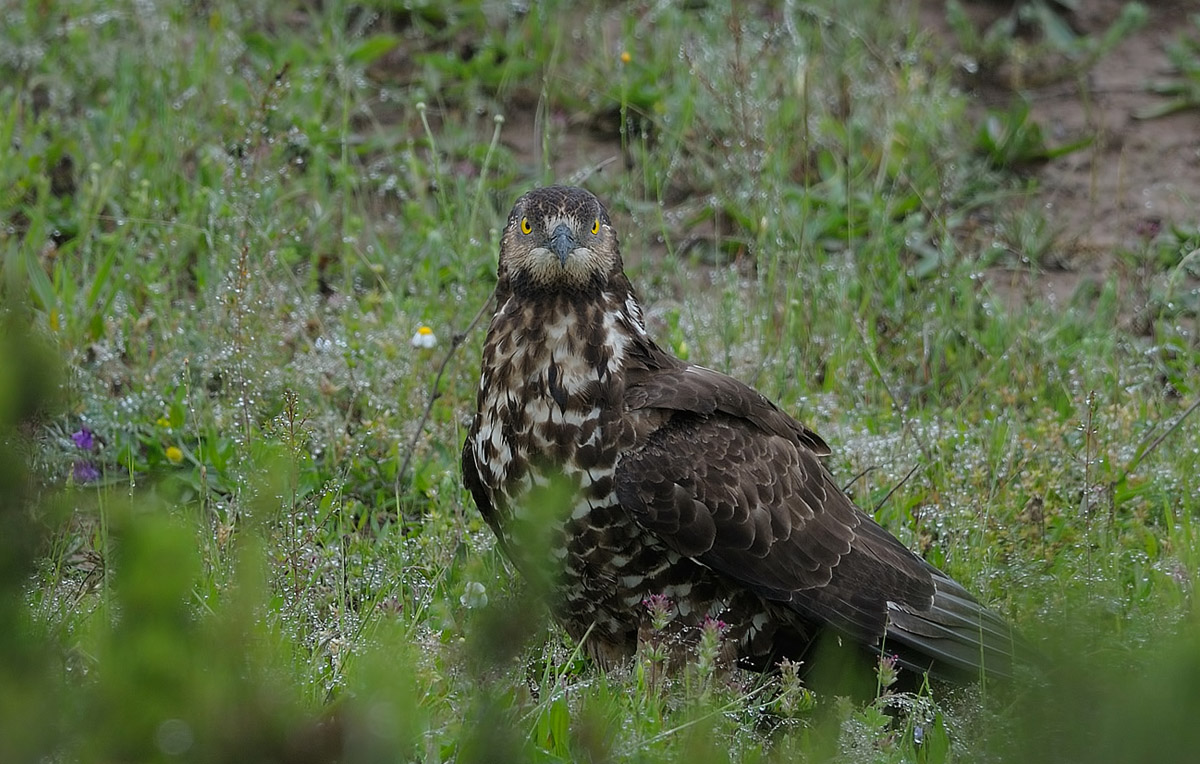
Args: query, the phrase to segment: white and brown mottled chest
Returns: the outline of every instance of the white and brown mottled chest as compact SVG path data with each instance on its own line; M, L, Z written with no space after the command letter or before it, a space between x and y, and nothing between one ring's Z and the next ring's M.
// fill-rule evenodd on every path
M631 444L633 424L624 409L624 372L633 343L645 336L637 306L632 300L611 298L579 304L561 298L542 304L509 299L494 317L485 346L477 415L468 440L480 478L496 516L490 521L513 560L527 577L548 564L554 567L555 589L580 585L591 592L613 584L599 563L590 564L599 546L621 558L637 552L639 530L617 504L614 479L620 452Z
M596 500L609 493L621 436L623 369L631 339L630 321L619 303L601 300L575 306L562 298L544 303L508 299L493 320L485 346L477 413L470 437L479 476L503 522L528 509L525 497L535 489L547 487L552 480L560 480L582 498Z

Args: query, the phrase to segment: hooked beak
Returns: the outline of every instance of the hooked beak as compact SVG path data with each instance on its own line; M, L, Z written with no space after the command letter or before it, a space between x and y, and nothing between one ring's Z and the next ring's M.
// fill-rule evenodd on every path
M568 225L564 223L560 223L551 234L549 242L549 248L558 258L561 265L565 267L568 256L578 246L577 242Z

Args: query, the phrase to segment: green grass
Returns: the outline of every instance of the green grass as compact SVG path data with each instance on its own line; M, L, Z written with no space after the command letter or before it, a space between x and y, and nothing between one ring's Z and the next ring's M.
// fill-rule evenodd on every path
M1177 426L1197 397L1196 230L1169 229L1116 256L1113 270L1063 304L1006 298L999 285L1058 261L1053 225L979 138L947 57L907 11L886 3L809 3L787 11L743 4L487 4L195 4L30 0L6 9L0 60L0 314L0 495L5 496L0 572L0 760L114 760L795 761L1122 760L1194 750L1199 646L1191 595L1199 563L1200 417ZM1055 666L1046 685L850 702L808 690L793 676L721 675L704 658L668 679L639 666L605 675L578 655L504 563L458 479L458 452L474 402L481 328L452 344L491 295L499 227L519 192L549 180L584 181L614 212L629 270L663 345L750 382L822 433L837 451L829 466L889 529L1009 617ZM423 324L440 339L431 350L410 343Z

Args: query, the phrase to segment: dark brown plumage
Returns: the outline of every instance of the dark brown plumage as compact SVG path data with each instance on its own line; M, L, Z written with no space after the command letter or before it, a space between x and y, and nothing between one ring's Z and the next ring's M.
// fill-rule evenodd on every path
M671 632L684 642L709 618L726 622L728 643L743 664L764 669L783 657L801 661L818 636L827 631L876 651L899 654L901 666L957 678L1010 673L1015 640L1003 620L974 600L962 587L914 554L854 505L836 485L819 458L831 452L823 440L749 387L723 374L681 361L658 347L646 333L640 306L623 271L616 235L604 207L591 193L577 188L552 187L532 191L517 201L502 235L496 292L497 309L485 341L477 411L463 450L463 480L514 565L547 597L557 620L599 660L607 664L632 655L650 626L649 600L669 608Z

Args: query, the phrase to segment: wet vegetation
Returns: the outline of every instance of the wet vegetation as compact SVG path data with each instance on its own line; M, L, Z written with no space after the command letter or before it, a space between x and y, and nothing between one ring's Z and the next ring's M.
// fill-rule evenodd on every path
M987 116L972 106L962 78L979 67L921 28L910 3L736 3L267 3L29 0L4 6L0 70L0 487L0 761L922 761L1170 759L1200 749L1200 627L1191 593L1200 567L1200 395L1200 234L1193 219L1137 227L1104 272L1063 301L1005 288L1020 274L1036 282L1058 263L1054 220L1032 203L1024 165L1058 156L1019 104ZM830 468L885 526L1017 624L1045 658L1014 686L895 693L884 664L873 701L808 688L799 666L765 677L721 670L705 643L687 670L663 677L647 662L603 674L526 597L460 485L457 457L474 397L482 332L471 320L490 298L501 219L521 190L550 180L584 183L609 204L654 334L675 352L753 383L835 446ZM1183 83L1197 71L1193 29L1172 50ZM1078 39L1077 68L1111 44ZM1062 7L1037 1L1033 16L1050 30Z

